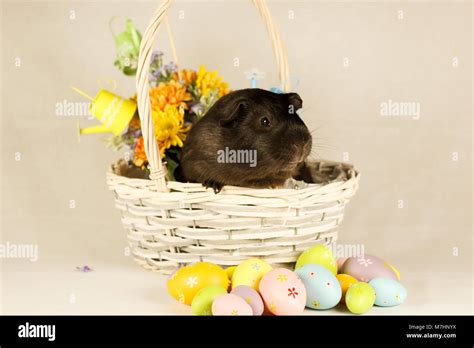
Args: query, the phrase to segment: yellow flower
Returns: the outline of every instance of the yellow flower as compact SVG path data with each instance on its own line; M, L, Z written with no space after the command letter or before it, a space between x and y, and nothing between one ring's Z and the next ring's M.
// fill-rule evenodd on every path
M187 107L185 102L191 100L191 95L187 91L185 86L174 80L170 80L168 83L160 82L158 86L150 90L150 98L152 109L156 111L161 110L163 111L167 105L174 106L180 106L186 109Z
M211 90L216 90L219 98L221 97L229 92L229 88L227 83L220 81L223 79L217 75L217 71L215 70L211 72L206 69L205 66L201 66L197 72L196 85L199 90L200 90L202 95L208 96Z
M163 110L157 109L152 112L155 134L160 150L161 159L165 156L165 151L172 146L182 147L186 137L186 133L190 130L191 126L185 127L184 124L184 108L171 105L166 105Z

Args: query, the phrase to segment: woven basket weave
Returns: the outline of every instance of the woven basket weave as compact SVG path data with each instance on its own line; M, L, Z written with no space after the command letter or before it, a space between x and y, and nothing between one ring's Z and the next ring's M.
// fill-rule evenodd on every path
M150 107L148 82L150 57L158 27L165 17L172 0L167 0L157 10L143 35L140 51L136 82L138 107L145 147L150 169L150 180L125 178L109 172L106 177L109 188L115 192L115 205L122 213L122 223L128 231L128 238L134 258L145 268L164 273L170 273L183 264L205 261L223 265L235 265L250 257L262 258L270 263L292 263L304 249L318 242L329 244L337 240L337 229L342 220L346 202L356 193L360 174L350 165L333 163L318 163L318 169L325 170L337 166L346 172L346 179L322 184L312 184L300 189L259 189L225 186L219 194L196 183L167 182L165 178L166 169L160 159L158 146L155 139ZM271 39L279 71L281 87L285 92L289 90L289 72L286 51L264 0L253 0L254 4L263 18Z

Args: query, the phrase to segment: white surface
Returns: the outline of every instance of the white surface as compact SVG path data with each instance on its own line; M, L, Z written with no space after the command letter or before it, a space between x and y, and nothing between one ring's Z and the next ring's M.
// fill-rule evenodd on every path
M67 262L41 263L32 264L28 261L8 261L3 267L3 314L160 314L183 315L191 314L190 307L178 303L166 291L166 277L140 268L130 260L121 264L113 264L92 260L87 264L95 270L86 274L75 270L76 265L82 265L77 258L70 258ZM426 272L413 267L402 274L402 282L408 289L408 297L405 303L397 307L386 308L374 307L368 314L374 315L427 314L472 314L472 300L471 281L469 277ZM343 305L326 311L306 310L305 315L344 315L349 313ZM404 270L405 266L398 266Z

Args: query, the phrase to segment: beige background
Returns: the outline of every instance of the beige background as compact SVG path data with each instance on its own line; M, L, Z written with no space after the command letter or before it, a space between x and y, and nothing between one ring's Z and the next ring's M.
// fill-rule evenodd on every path
M311 130L315 129L316 152L323 158L341 160L346 156L362 173L360 190L349 206L340 233L340 243L363 244L366 252L377 255L398 266L410 295L404 305L392 309L375 308L371 314L473 313L472 234L472 27L472 2L300 2L278 1L268 4L288 48L292 79L300 81L295 90L303 97L305 109L304 118ZM1 259L0 313L190 313L189 309L175 303L165 292L165 278L141 269L127 256L125 234L105 183L105 169L120 155L104 147L99 136L87 136L77 143L76 122L88 127L97 124L83 115L56 116L56 104L64 101L83 102L68 86L75 85L93 94L111 78L117 81L117 93L127 97L134 93L134 79L124 76L113 65L115 50L107 23L113 15L131 17L142 32L158 2L153 1L27 2L3 1L1 27L1 166L1 242L39 244L39 261ZM182 67L196 68L201 64L218 70L234 89L248 87L244 72L254 67L267 73L260 86L266 88L277 84L276 68L265 30L256 11L248 1L226 2L178 1L171 9L170 18ZM380 116L380 103L389 100L421 103L420 119ZM95 271L86 274L73 271L75 267L88 264ZM157 45L169 54L166 37L162 35ZM338 308L324 314L345 313ZM232 66L236 56L240 61L240 67ZM21 59L21 67L15 67L15 58ZM21 161L15 161L15 153L21 153ZM70 200L75 200L76 208L70 209ZM454 57L460 62L456 68L452 64ZM184 11L184 19L177 18L180 10ZM458 152L458 161L453 161L453 152ZM400 9L405 17L398 19ZM342 65L347 57L349 66Z

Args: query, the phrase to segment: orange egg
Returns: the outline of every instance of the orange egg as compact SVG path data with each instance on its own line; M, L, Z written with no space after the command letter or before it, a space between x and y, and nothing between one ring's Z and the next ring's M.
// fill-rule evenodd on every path
M180 302L190 306L193 299L199 290L211 285L218 285L227 290L230 283L226 272L220 267L214 264L205 262L201 262L184 267L176 271L170 278L167 285L169 294Z
M340 303L345 303L345 296L348 289L350 287L354 284L358 282L359 281L355 278L347 274L339 274L335 276L338 280L340 284L342 291L342 295Z

